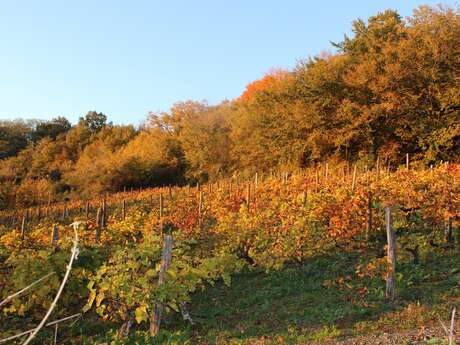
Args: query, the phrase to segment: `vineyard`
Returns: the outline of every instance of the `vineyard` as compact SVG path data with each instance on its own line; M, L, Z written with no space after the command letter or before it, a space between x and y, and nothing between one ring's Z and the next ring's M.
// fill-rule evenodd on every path
M201 185L133 190L105 195L93 200L46 201L32 208L1 211L0 220L0 343L24 343L42 320L43 326L31 341L37 344L141 344L145 343L184 344L284 344L330 343L358 335L416 330L413 338L421 341L431 339L432 343L448 343L449 332L430 337L427 330L445 323L448 331L453 304L460 302L460 234L457 222L460 218L460 164L445 163L432 167L412 167L408 164L392 171L376 164L374 168L328 164L305 170L239 176Z

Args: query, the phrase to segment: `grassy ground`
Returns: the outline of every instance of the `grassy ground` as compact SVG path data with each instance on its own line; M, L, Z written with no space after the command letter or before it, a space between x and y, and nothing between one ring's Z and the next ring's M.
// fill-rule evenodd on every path
M229 288L220 283L196 294L189 308L195 323L192 327L184 323L179 316L169 316L163 326L165 330L155 342L148 340L147 331L138 330L130 339L117 342L129 344L158 343L171 344L333 344L358 336L371 338L377 334L403 332L409 330L422 331L424 327L439 326L439 318L447 321L452 305L460 303L460 250L440 247L420 250L420 262L415 265L411 256L401 251L397 268L397 300L392 305L384 300L384 282L379 274L372 277L360 277L357 271L358 265L368 261L370 252L358 254L340 254L313 258L301 265L290 266L281 271L268 273L255 270L248 270L234 277ZM444 340L432 338L426 344L442 344ZM98 338L100 342L106 341L111 337L110 333ZM412 344L402 339L399 344ZM374 343L371 339L362 343Z
M198 325L194 331L194 341L211 344L218 343L251 344L262 340L267 344L274 343L303 344L316 341L321 342L329 340L377 332L391 332L417 328L436 320L438 315L444 319L448 316L451 305L460 301L460 254L457 250L429 256L418 265L407 263L398 266L399 277L398 300L393 304L388 304L382 299L384 283L380 278L373 282L376 287L364 296L356 297L356 289L339 286L327 287L326 282L345 276L353 276L355 264L361 261L359 257L346 255L313 259L301 267L293 267L274 273L251 272L236 277L230 288L219 286L209 289L197 296L193 305L193 313Z
M338 250L335 254L312 258L300 265L291 265L280 271L271 272L249 269L233 277L231 287L219 283L195 294L189 307L195 324L192 326L183 321L179 314L170 313L162 325L163 331L157 339L151 340L147 330L136 325L129 339L115 340L116 328L106 323L102 323L90 312L72 326L62 325L59 332L58 343L89 344L240 344L334 344L358 337L364 338L363 342L349 342L345 344L377 344L373 337L383 333L402 333L409 331L417 333L425 327L440 326L439 317L447 323L452 305L460 306L460 247L432 247L427 239L423 239L420 243L420 263L414 263L412 255L401 248L398 254L396 302L390 304L384 300L385 283L378 265L383 260L375 257L376 250L354 250L351 254ZM52 329L41 332L37 344L53 344ZM401 337L387 344L414 344ZM441 336L422 343L431 344L444 344Z

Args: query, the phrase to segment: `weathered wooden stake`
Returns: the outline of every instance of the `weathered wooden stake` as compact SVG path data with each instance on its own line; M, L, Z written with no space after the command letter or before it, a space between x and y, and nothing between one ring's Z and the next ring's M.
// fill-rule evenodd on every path
M315 185L315 189L317 193L319 190L319 171L317 167L316 169Z
M372 230L372 193L370 192L368 192L367 214L367 218L366 235L366 241L368 241Z
M102 229L106 228L108 217L107 203L105 195L103 200L102 207L102 212L101 225L101 229Z
M85 216L87 222L89 220L89 216L90 204L89 202L86 202L85 207Z
M160 228L160 232L164 231L163 230L163 223L164 205L164 200L163 195L164 194L160 193L159 198L159 216Z
M99 243L102 224L101 225L103 216L102 213L103 213L101 208L100 206L97 210L96 219L96 226L95 239L96 243Z
M56 245L59 239L59 230L57 226L53 226L52 231L51 243L52 245Z
M250 183L247 184L246 193L246 202L248 210L248 212L250 208L251 196L251 192Z
M406 168L408 171L410 167L409 164L410 166L409 159L409 153L407 153L406 156Z
M203 193L201 190L199 194L199 198L198 213L199 217L198 222L199 220L199 224L200 230L202 225L202 220L203 202Z
M376 165L376 180L379 181L380 173L380 158L378 155Z
M24 238L26 230L27 223L27 219L26 215L23 215L21 226L21 237Z
M385 296L388 301L393 302L395 298L395 286L396 280L395 276L396 262L396 236L392 226L392 218L391 207L386 207L385 210L386 230L387 234L387 258L388 268L386 286L386 291Z
M64 200L63 211L62 216L62 220L65 221L67 217L67 200Z
M171 232L171 228L164 236L164 242L162 252L162 259L159 273L158 286L164 285L165 277L165 273L171 264L173 243L173 238ZM164 310L164 305L161 303L156 303L153 314L151 315L150 326L150 334L155 337L159 332L161 324L162 317Z
M447 219L445 226L444 237L447 244L451 244L453 241L452 226L453 220L451 216L448 216Z
M356 182L357 168L356 164L355 163L353 171L352 186L352 192L354 192L356 186Z
M122 209L122 216L123 222L126 218L126 202L127 201L123 200Z

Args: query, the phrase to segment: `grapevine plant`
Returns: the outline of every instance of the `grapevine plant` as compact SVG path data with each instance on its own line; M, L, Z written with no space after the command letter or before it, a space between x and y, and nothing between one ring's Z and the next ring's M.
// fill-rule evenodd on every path
M214 251L207 257L201 257L196 255L197 242L193 240L178 240L174 243L171 266L167 269L165 281L162 285L158 285L158 275L161 263L161 237L152 235L136 246L132 245L118 248L110 258L90 278L88 285L90 291L89 298L84 308L85 312L92 308L105 320L118 321L125 321L134 318L138 324L147 321L157 303L165 304L168 312L180 310L180 305L190 301L190 294L204 287L207 283L213 284L220 278L226 285L230 284L230 275L242 269L242 263L236 256L225 251Z
M95 241L96 222L94 209L80 234L81 251L59 305L59 314L64 316L74 312L94 310L103 320L124 323L132 319L141 324L149 320L156 304L164 304L167 313L178 312L182 304L190 301L194 292L220 280L229 285L231 275L241 270L243 265L267 271L280 270L291 264L302 265L312 257L330 254L334 251L367 253L353 275L325 282L325 286L340 286L353 297L371 293L380 297L383 284L374 277L385 277L385 234L384 207L393 206L393 229L397 232L399 258L404 254L410 261L419 262L435 246L440 247L447 218L453 221L454 235L458 236L458 221L460 206L460 164L445 164L432 169L414 170L400 169L394 172L365 172L357 175L354 185L350 176L330 175L327 180L323 172L302 174L290 177L286 182L273 177L251 187L249 200L244 186L226 183L212 188L175 188L171 193L166 189L151 189L132 194L120 193L108 197L109 213L107 225L100 233L100 242ZM67 262L70 246L70 229L64 222L46 218L29 226L23 237L19 229L0 228L0 271L0 297L4 298L50 272L56 272L48 281L30 294L19 297L2 309L2 316L40 320L59 284ZM158 284L163 242L159 231L162 221L173 224L179 231L175 232L171 264L165 274L164 284ZM50 244L51 228L59 227L59 242ZM372 228L367 232L369 197L372 210ZM164 201L161 221L159 208L160 192ZM122 202L127 200L126 215L122 217Z

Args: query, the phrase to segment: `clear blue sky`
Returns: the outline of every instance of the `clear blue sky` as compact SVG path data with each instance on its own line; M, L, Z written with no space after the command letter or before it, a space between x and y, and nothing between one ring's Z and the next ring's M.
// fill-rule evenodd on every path
M148 112L168 110L174 102L188 99L199 100L207 99L211 103L236 97L242 93L248 83L263 76L271 67L292 68L298 60L331 48L329 41L340 41L345 33L349 33L352 19L367 17L388 8L397 9L402 16L410 15L414 8L422 4L436 4L440 1L393 0L379 1L233 0L188 0L112 1L92 0L67 1L29 0L1 0L0 5L0 119L25 118L49 119L60 115L65 116L73 122L90 110L102 111L115 123L140 123Z

